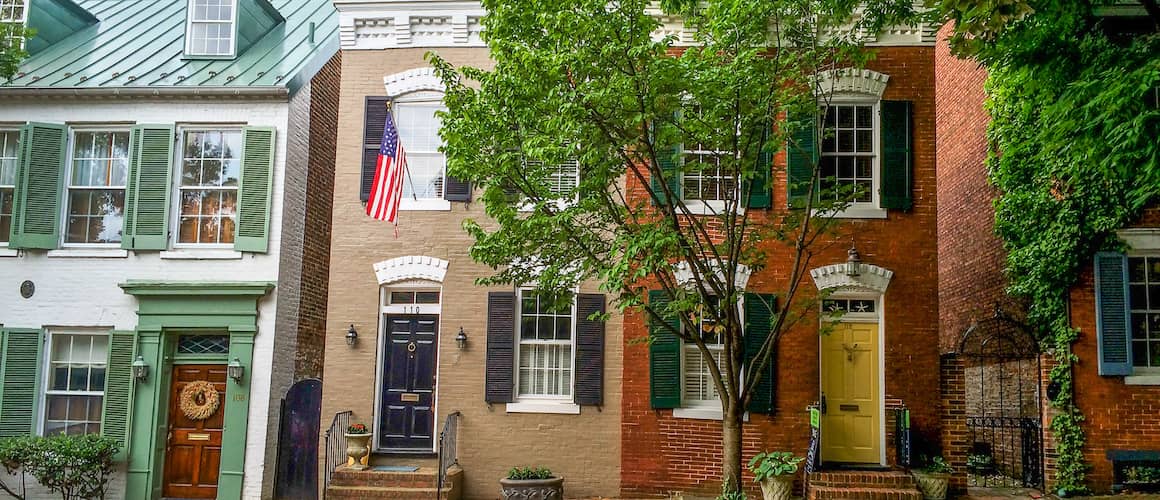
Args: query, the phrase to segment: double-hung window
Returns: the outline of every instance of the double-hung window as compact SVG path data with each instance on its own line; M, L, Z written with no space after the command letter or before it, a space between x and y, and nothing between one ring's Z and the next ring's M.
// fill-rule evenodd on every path
M43 435L66 434L72 435L99 433L101 429L109 335L85 333L54 333L49 334L46 381L43 409Z
M129 156L129 132L125 130L73 130L69 165L65 245L121 243L122 237Z
M408 169L403 184L403 196L401 202L402 208L419 207L415 202L421 203L426 200L444 200L445 157L439 150L443 142L438 133L442 122L435 113L447 109L442 103L442 94L437 92L422 91L408 94L395 100L394 108L395 118L400 140L405 150Z
M520 289L518 296L519 306L517 358L517 399L572 400L573 386L574 331L575 301L563 306L533 289Z
M721 165L723 159L733 154L731 152L717 150L702 144L697 144L694 149L683 149L683 157L686 170L682 173L682 196L687 201L699 201L719 211L724 209L723 202L728 199L736 199L738 190L734 178L729 169L723 169Z
M187 129L182 132L182 155L179 176L179 225L177 236L177 244L195 244L226 245L234 243L237 218L238 185L242 147L242 131L238 129Z
M10 130L0 130L0 246L6 245L10 237L13 209L13 202L18 166L18 146L20 135L18 131Z
M700 330L690 334L700 336L704 341L709 352L708 357L693 343L686 343L683 347L683 396L682 406L686 408L707 408L720 409L720 401L710 366L712 364L717 366L719 370L723 368L724 339L716 321L709 313L699 314L695 322Z
M233 56L235 49L235 38L236 9L235 0L190 0L188 6L186 46L186 54L190 56Z
M876 207L876 162L878 154L875 120L877 109L875 104L832 103L824 107L820 154L820 196L837 201L851 201L853 206L862 205Z
M1160 256L1128 256L1129 276L1130 332L1133 368L1139 371L1160 373Z
M27 9L26 0L0 0L0 25L6 29L4 38L0 38L0 45L11 47L20 47L24 44L23 30L27 21Z

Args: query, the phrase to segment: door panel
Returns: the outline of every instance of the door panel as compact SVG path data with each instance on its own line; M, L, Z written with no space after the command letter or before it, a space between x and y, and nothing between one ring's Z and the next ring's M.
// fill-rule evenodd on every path
M167 497L192 498L216 498L226 398L226 365L212 365L178 365L173 368L173 381L170 392L169 419L165 458L163 495ZM196 381L210 381L218 391L219 405L214 414L203 420L192 420L185 416L179 405L181 392L187 384Z
M826 412L822 416L821 447L822 461L852 463L879 463L881 450L880 398L879 393L878 324L873 323L840 323L833 326L833 331L821 338L821 373L822 391L826 399Z
M434 403L438 315L385 315L384 365L381 371L383 377L378 436L378 446L385 449L411 451L432 451L434 443Z

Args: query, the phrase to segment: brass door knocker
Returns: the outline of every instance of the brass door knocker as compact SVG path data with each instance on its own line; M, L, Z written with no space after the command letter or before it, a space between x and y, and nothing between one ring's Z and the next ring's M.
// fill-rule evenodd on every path
M847 344L843 343L842 346L845 351L847 356L847 360L853 362L853 356L857 351L858 344L856 343L851 346Z
M414 341L410 341L407 346L407 350L409 354L409 357L414 358L417 347L416 343Z

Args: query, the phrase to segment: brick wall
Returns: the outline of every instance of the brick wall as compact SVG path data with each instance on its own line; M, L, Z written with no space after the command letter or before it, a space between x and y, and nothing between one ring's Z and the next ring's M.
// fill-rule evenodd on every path
M940 385L941 405L941 415L943 430L941 437L941 445L943 456L954 469L951 477L950 488L952 492L963 491L966 487L966 461L970 445L969 432L966 419L967 411L963 360L952 353L941 357L941 381Z
M565 477L569 497L615 496L620 475L620 398L621 348L620 317L615 314L606 326L604 407L583 407L580 415L508 413L502 404L489 405L484 402L487 289L475 285L473 279L490 274L490 268L474 263L467 253L472 240L462 229L461 223L469 217L486 223L482 202L452 203L450 211L401 211L397 239L390 224L366 217L359 193L365 96L385 96L384 76L424 66L424 49L356 50L343 52L334 184L332 230L326 324L326 343L322 424L325 430L335 412L353 409L355 421L375 424L375 387L380 287L372 266L388 259L411 255L436 257L450 262L442 286L442 309L438 340L437 424L451 411L462 411L459 430L459 460L464 469L465 498L495 498L498 494L498 480L511 466L542 465ZM452 64L490 67L486 49L437 49ZM351 323L359 331L359 342L351 348L343 338ZM461 326L469 338L467 348L459 351L453 339Z
M891 47L879 49L869 68L891 76L883 100L913 100L915 133L914 208L911 212L891 211L885 220L851 220L841 225L834 239L820 243L813 257L812 268L845 261L850 242L854 241L864 261L896 272L884 299L886 398L898 400L912 410L914 432L935 441L941 433L939 387L938 316L935 203L936 199L934 120L934 55L932 47ZM661 494L675 490L710 495L719 493L720 422L673 417L672 410L652 410L649 404L648 349L640 340L647 336L646 322L639 312L627 312L624 318L625 342L623 383L622 468L622 495ZM807 319L781 337L778 344L774 416L751 414L743 438L745 458L761 450L790 450L804 456L809 436L807 406L819 398L818 326L816 317ZM768 250L770 266L750 278L748 289L760 292L773 292L786 289L787 271L775 265L789 257L788 249L772 245ZM774 208L787 206L783 153L775 158ZM640 195L643 188L632 178L627 180L630 192ZM759 218L779 215L779 209L752 214ZM807 277L801 285L805 291L816 289ZM885 442L884 447L890 451L894 442Z

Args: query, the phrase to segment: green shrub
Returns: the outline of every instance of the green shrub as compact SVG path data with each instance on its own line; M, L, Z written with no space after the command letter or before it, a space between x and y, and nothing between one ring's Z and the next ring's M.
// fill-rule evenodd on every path
M748 464L750 471L754 473L755 481L759 482L776 476L789 475L796 473L798 469L798 464L805 460L801 457L796 457L790 452L777 451L773 452L765 452L759 453L752 458Z
M543 467L514 467L509 470L507 478L513 480L531 480L548 479L553 477L550 469Z
M0 440L0 461L9 474L19 474L21 478L20 493L0 482L0 488L14 498L24 499L23 477L30 474L41 485L50 491L60 494L63 500L103 498L113 469L113 458L121 446L117 441L97 435L61 436L48 437L26 436Z

